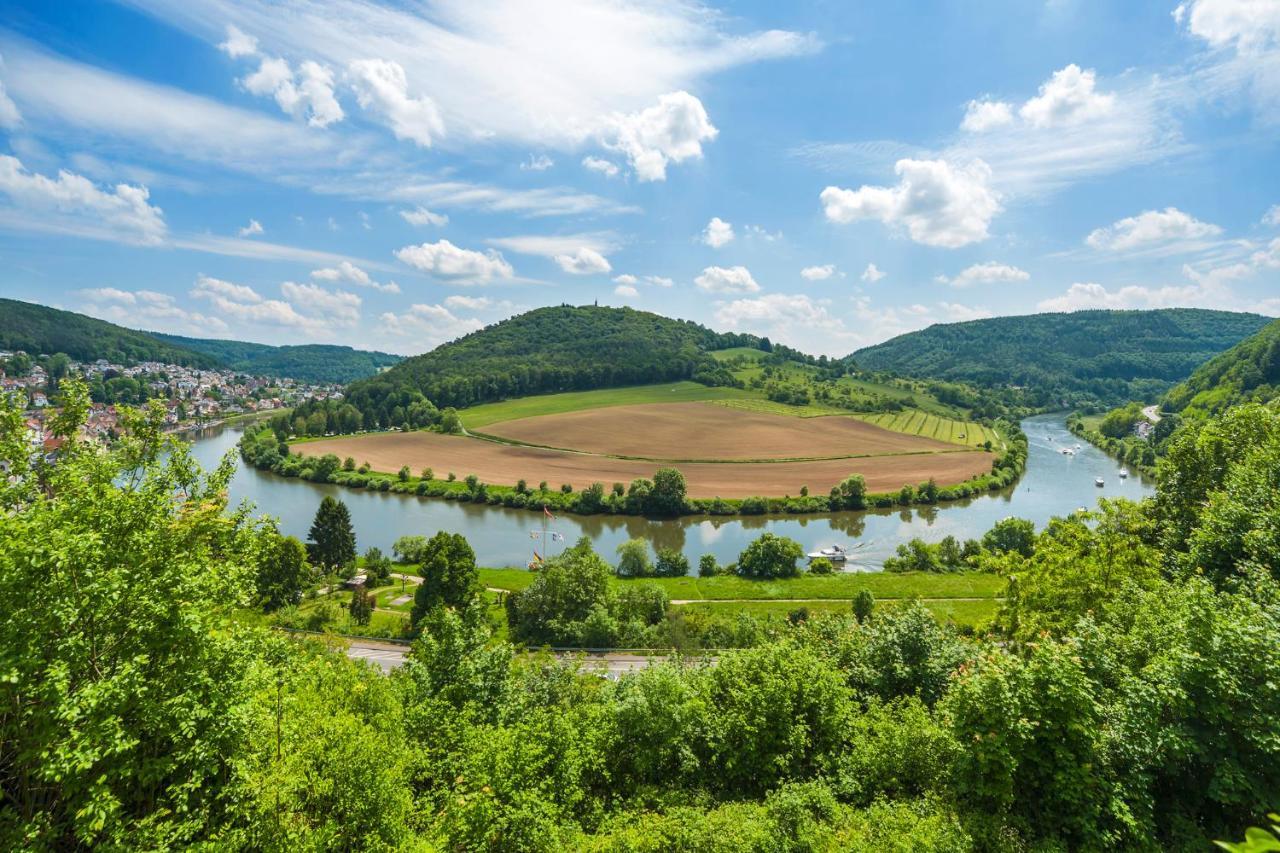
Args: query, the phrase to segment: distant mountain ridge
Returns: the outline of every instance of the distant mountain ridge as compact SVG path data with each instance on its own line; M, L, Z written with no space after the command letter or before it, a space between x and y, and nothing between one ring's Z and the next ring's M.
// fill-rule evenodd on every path
M348 383L372 375L403 360L401 356L375 351L358 350L347 346L313 344L276 346L232 340L195 338L159 333L149 333L159 340L216 358L219 363L233 370L259 375L292 378L308 382Z
M372 374L401 360L399 356L378 352L367 352L343 346L316 345L278 346L226 340L201 339L134 330L82 314L11 299L0 299L0 349L50 354L61 352L79 361L105 360L126 364L153 361L206 369L228 369L252 374L293 378L301 381L343 384Z
M1201 414L1215 414L1242 402L1268 402L1280 396L1280 320L1276 320L1248 338L1211 359L1200 367L1185 381L1171 389L1162 402L1162 407L1167 411Z
M890 371L914 377L958 381L991 387L1025 386L1037 405L1098 403L1110 406L1137 399L1155 399L1208 360L1255 333L1272 320L1261 315L1201 309L1156 309L1141 311L1114 311L1098 310L1002 317L931 326L855 352L852 357L862 369Z

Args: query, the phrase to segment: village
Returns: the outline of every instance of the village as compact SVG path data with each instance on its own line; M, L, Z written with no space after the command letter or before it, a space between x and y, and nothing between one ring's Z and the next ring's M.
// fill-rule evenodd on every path
M118 434L119 416L117 405L138 405L150 400L162 400L166 408L165 429L172 432L197 429L230 419L285 409L310 400L342 399L341 385L302 383L289 378L249 375L233 371L201 369L169 363L146 361L126 366L103 359L81 363L62 355L31 354L21 351L0 351L0 395L25 401L25 420L28 438L34 452L55 453L61 441L48 433L46 426L55 410L54 401L57 382L69 377L81 378L89 386L92 403L83 434L89 438L108 442Z

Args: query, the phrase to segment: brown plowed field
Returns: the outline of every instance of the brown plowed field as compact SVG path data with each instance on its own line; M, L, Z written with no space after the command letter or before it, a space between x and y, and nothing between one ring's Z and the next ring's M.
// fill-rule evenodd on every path
M424 432L411 432L338 438L293 445L292 451L310 455L335 454L340 458L353 457L358 463L368 462L375 471L393 472L407 464L415 474L430 466L439 478L452 471L460 478L473 473L484 483L511 485L524 478L531 486L545 480L552 489L569 482L578 491L595 482L628 482L638 477L651 477L661 463L624 460L564 451L512 446L471 438ZM887 492L934 478L942 485L957 483L989 470L992 456L979 450L805 462L690 463L677 465L687 479L689 496L738 498L756 495L774 497L797 494L805 484L816 494L822 494L848 475L860 472L866 479L870 492Z
M802 418L736 409L708 403L692 402L617 406L512 420L489 425L481 432L520 442L597 454L664 460L745 460L810 458L955 450L958 446L928 438L898 433L849 417L838 416Z

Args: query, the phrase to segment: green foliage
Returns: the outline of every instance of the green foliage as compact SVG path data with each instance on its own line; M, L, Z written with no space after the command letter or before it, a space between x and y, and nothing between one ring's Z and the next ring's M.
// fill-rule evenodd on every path
M827 575L834 574L835 570L835 566L829 559L820 557L811 561L808 566L808 573L815 575Z
M949 535L939 542L931 544L917 537L898 546L893 557L887 558L884 562L884 570L888 572L951 572L962 571L973 568L960 544L954 537Z
M677 516L685 511L686 482L681 472L674 468L661 468L655 472L650 490L644 503L645 514L658 517Z
M1111 438L1122 438L1133 433L1136 424L1145 420L1140 403L1135 402L1108 412L1099 424L1097 430L1104 436Z
M221 365L219 359L163 340L155 336L75 313L17 300L0 299L0 349L24 351L31 354L48 353L64 353L79 361L92 361L103 358L113 362L129 364L145 361L155 361L202 368L214 368Z
M322 499L310 529L308 547L312 561L330 573L352 562L356 556L356 538L348 508L344 503L326 495Z
M389 582L392 568L391 558L386 557L378 547L370 547L366 552L363 561L363 566L368 586L372 588L380 586Z
M682 577L688 574L690 567L687 559L679 549L659 548L656 553L657 558L654 568L654 574L658 577Z
M751 335L718 334L696 324L626 308L554 306L526 312L402 362L378 376L350 385L347 396L373 424L395 423L392 413L401 393L419 394L441 406L464 407L502 399L563 391L626 386L698 377L711 382L733 381L706 352L731 346L754 345L756 339Z
M1008 517L998 522L982 536L981 547L994 554L1015 553L1027 558L1033 553L1035 545L1035 530L1034 523L1028 520L1014 517Z
M314 344L276 346L240 341L194 338L158 333L147 334L165 343L211 357L218 364L235 371L255 375L291 378L304 382L327 383L346 383L374 375L400 362L403 357L382 352L357 350L347 346Z
M858 623L864 623L872 616L875 606L875 602L874 595L868 590L863 589L858 591L853 598L851 602L851 608L854 616Z
M440 531L430 539L421 553L421 569L422 581L415 590L412 619L415 626L430 612L439 607L465 608L477 593L477 572L474 552L465 538L458 534Z
M353 589L349 607L349 612L352 623L358 626L367 626L372 618L375 606L374 596L362 585L358 585Z
M1259 331L1269 320L1258 315L1194 309L1162 309L1142 311L1085 311L995 318L931 326L855 352L852 357L864 368L943 380L955 380L986 387L1019 386L1028 389L1023 396L1030 405L1116 405L1157 395L1188 376L1202 363Z
M1269 829L1260 827L1251 827L1246 830L1244 842L1234 843L1216 841L1217 846L1232 853L1275 853L1280 850L1280 815L1272 813L1267 816L1272 823Z
M1202 365L1183 382L1168 392L1163 401L1164 408L1176 412L1183 412L1193 417L1220 413L1235 405L1249 401L1266 402L1275 399L1280 388L1280 321L1275 321Z
M711 577L720 574L720 568L714 554L702 554L699 560L699 577Z
M294 537L279 537L276 541L266 548L259 562L256 581L258 599L263 610L270 612L285 606L298 603L307 584L309 571L305 546Z
M737 563L737 573L744 577L759 579L783 578L794 577L800 573L796 563L804 554L803 548L794 540L769 533L765 533L749 544L739 556Z
M633 538L619 545L617 549L618 559L616 572L619 577L646 577L653 575L653 566L650 560L648 542L640 538Z
M399 537L393 544L392 550L395 557L400 563L424 563L428 540L425 536L415 535L407 535Z

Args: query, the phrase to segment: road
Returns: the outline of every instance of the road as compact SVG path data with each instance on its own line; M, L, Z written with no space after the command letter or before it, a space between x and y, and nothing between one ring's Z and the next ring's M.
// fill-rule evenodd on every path
M1161 416L1158 405L1150 405L1142 409L1142 413L1147 419L1153 423L1157 423L1161 420Z
M622 674L643 669L653 663L667 660L667 656L659 655L650 657L642 654L617 652L555 652L557 660L579 663L583 670L615 678ZM345 652L352 659L368 661L380 667L384 672L388 672L404 664L408 651L408 646L364 640L352 640Z

